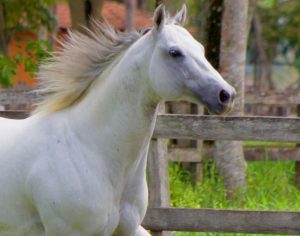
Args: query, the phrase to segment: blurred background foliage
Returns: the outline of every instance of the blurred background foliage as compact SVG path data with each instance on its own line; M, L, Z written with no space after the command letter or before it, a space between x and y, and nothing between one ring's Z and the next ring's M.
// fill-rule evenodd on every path
M39 39L35 41L29 42L26 48L26 55L19 53L17 55L9 56L8 53L8 44L13 36L17 32L27 32L38 33L43 28L51 33L56 28L56 19L53 13L53 8L57 0L1 0L0 3L0 84L5 87L11 87L13 77L17 72L17 66L24 63L26 71L32 74L37 71L38 63L40 61L46 57L46 51L51 51L52 47L47 40Z

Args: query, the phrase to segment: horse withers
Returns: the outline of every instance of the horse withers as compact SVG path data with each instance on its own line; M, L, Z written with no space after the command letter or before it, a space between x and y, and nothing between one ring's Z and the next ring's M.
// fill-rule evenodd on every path
M108 24L96 23L96 29L87 36L79 33L71 33L62 50L42 65L38 74L42 91L45 95L33 115L23 121L0 119L0 185L2 189L0 193L0 235L61 236L145 236L150 234L140 226L147 208L147 188L145 172L148 148L155 124L158 103L164 100L186 100L203 104L213 113L221 114L231 109L236 92L205 59L203 46L192 37L189 32L182 27L186 17L186 9L185 5L173 18L168 18L162 5L155 10L152 29L146 33L131 32L125 33L115 32Z

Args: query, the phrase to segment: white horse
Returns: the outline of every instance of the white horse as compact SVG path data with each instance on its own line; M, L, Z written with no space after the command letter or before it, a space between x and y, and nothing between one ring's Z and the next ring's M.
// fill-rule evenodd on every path
M21 121L0 118L0 236L7 236L111 236L145 236L150 234L140 226L147 207L147 188L145 174L147 153L156 118L156 109L159 101L185 99L206 105L211 112L219 114L228 111L231 107L236 92L205 59L203 46L199 43L182 27L186 16L186 6L172 18L167 17L163 5L155 10L153 28L148 32L117 33L105 24L98 24L96 32L89 32L89 37L76 33L72 33L62 52L55 56L42 67L38 76L47 95L32 116Z

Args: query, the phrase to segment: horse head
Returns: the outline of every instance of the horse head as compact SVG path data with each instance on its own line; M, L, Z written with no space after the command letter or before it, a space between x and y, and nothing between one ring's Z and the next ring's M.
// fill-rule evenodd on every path
M149 74L151 85L155 92L164 100L178 100L182 99L202 104L206 106L211 113L220 114L231 110L236 93L234 88L225 81L222 77L211 65L205 57L204 47L197 41L193 37L187 30L182 27L186 18L186 8L185 4L180 11L172 18L168 17L162 4L156 10L154 14L152 30L148 33L152 35L154 42L154 46L149 68Z

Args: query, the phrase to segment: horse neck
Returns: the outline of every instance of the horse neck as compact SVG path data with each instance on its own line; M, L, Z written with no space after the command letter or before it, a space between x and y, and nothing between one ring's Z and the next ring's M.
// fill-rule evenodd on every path
M81 140L91 147L104 155L110 155L110 158L119 158L121 153L124 161L129 163L133 161L141 155L147 147L153 132L156 115L156 108L159 101L152 89L148 80L147 74L148 68L147 63L143 60L149 60L150 55L147 55L147 50L136 47L124 55L122 59L111 69L109 75L99 78L91 88L84 99L76 105L70 115L70 119L73 125L74 129L81 138ZM126 160L126 158L132 158L132 160Z

